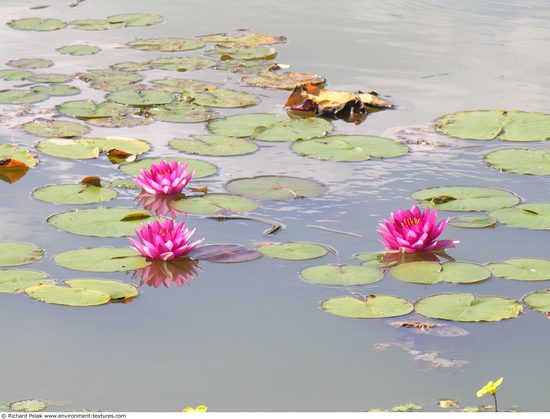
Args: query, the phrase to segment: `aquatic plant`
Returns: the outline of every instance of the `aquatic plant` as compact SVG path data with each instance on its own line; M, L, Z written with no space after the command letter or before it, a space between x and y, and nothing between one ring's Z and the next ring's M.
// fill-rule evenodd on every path
M134 181L146 192L153 195L168 195L181 193L184 188L190 181L195 171L187 172L188 164L180 164L177 160L170 163L163 159L158 163L153 163L149 169L142 169L140 175L135 177Z
M391 213L391 220L385 220L380 225L378 232L382 238L381 242L388 250L398 250L403 253L414 253L424 251L442 250L450 247L454 247L459 241L447 240L436 240L439 235L443 232L449 221L449 218L437 223L437 210L426 208L423 212L414 204L410 210L399 210L395 213Z
M186 227L184 222L175 222L169 218L161 222L156 221L145 224L136 230L136 234L141 243L129 237L134 249L150 260L174 260L189 253L199 245L205 239L203 238L190 243L190 239L196 229L191 230Z
M496 412L498 411L496 394L498 387L502 384L503 380L503 377L500 377L499 379L494 382L493 381L489 381L486 385L477 392L477 397L481 397L487 393L492 395L494 399L494 411Z

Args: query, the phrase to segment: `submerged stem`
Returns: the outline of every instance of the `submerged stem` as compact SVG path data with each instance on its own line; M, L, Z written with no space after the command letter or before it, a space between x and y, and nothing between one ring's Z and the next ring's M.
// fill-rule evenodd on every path
M494 411L497 412L498 412L497 401L496 393L493 394L494 402Z
M285 225L276 221L271 220L262 218L246 216L232 216L226 215L228 216L209 216L204 218L219 220L217 221L234 220L247 220L265 223L271 225L271 228L267 229L268 230L263 231L263 234L273 234L282 229L284 229L287 227Z

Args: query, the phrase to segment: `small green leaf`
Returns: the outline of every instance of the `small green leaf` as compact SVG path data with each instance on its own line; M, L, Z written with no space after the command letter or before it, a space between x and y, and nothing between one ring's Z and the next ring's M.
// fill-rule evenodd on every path
M67 55L77 56L81 56L92 55L99 53L101 49L95 46L82 44L75 44L61 47L56 49L59 53Z
M350 286L371 284L380 280L384 277L383 273L375 269L364 266L340 265L321 265L309 267L303 270L299 274L304 281L311 283L323 285L335 285Z
M7 23L11 28L21 30L48 31L53 31L63 29L67 26L66 22L56 19L24 18L23 18L10 21Z
M128 248L102 247L84 248L63 252L56 255L53 259L56 264L68 269L93 272L114 272L135 270L143 268L151 264L135 250Z
M79 136L86 134L89 130L86 126L77 123L59 120L47 120L38 119L20 125L23 130L30 134L42 137L57 138L63 138Z
M362 299L354 298L349 296L337 297L326 300L321 303L321 308L325 311L331 314L343 317L360 318L386 318L400 316L410 313L413 309L413 305L406 300L391 296L379 295L370 295Z
M111 188L94 186L81 184L65 184L63 185L51 185L40 188L33 191L32 196L36 199L46 202L57 204L74 204L79 205L96 203L109 201L117 197L117 192Z
M550 204L542 203L544 204L523 204L513 208L504 208L491 212L490 215L496 218L501 223L514 227L539 230L550 230Z
M60 286L44 284L45 285L35 285L26 289L25 292L31 298L50 304L73 306L93 306L107 304L110 300L110 296L106 293L94 290L63 287Z
M490 278L491 272L484 267L475 264L460 262L448 262L441 264L436 262L422 261L400 264L392 267L389 272L393 277L401 281L422 284L434 284L442 282L448 282L457 284L476 283Z
M170 146L175 149L187 153L194 154L218 156L234 156L247 154L255 152L258 149L255 143L246 139L242 138L213 135L199 135L192 138L194 139L175 139L169 142Z
M33 244L9 241L2 241L0 244L0 267L17 266L36 262L42 259L44 255L44 251Z
M126 44L130 48L147 51L151 51L172 52L193 50L203 48L206 44L202 41L197 39L177 38L151 38L147 39L138 39Z
M523 259L509 259L502 263L491 263L486 266L491 271L494 276L512 280L527 281L539 281L550 280L550 260L540 259L527 258Z
M327 254L327 249L324 247L319 245L308 243L297 242L293 243L273 243L259 246L257 250L266 256L277 259L290 260L308 260L322 257Z
M225 187L229 192L255 199L280 200L290 200L317 197L323 195L327 190L326 186L314 180L285 176L258 176L251 178L245 178L235 179L228 182Z
M509 191L498 189L475 187L440 187L424 189L411 194L411 198L421 202L423 205L436 208L440 210L455 211L483 211L492 210L500 208L511 207L520 203L520 198Z
M221 215L231 213L246 213L252 211L258 207L255 201L239 196L227 194L210 193L203 196L197 197L186 197L182 199L171 202L169 206L183 213L202 215Z
M22 293L27 288L34 285L47 284L55 284L54 280L48 279L48 274L34 270L15 269L11 270L0 270L0 293Z
M539 291L531 293L525 296L523 300L525 304L529 306L530 309L545 313L550 312L550 289L545 291Z
M114 300L129 299L138 296L139 292L137 288L133 285L119 281L90 278L91 279L80 279L66 280L65 283L70 287L74 289L98 291L99 292L109 295L110 300Z

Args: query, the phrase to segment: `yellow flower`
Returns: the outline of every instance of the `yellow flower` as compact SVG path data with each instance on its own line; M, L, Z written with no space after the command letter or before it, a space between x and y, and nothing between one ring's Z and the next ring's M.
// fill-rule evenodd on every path
M484 387L477 392L477 397L482 397L483 395L488 393L492 395L495 395L498 387L500 386L503 381L503 377L500 377L499 379L494 382L493 381L489 381Z
M207 412L208 408L207 406L203 405L199 405L194 408L192 407L187 407L183 409L183 412L188 413L193 412L200 413Z

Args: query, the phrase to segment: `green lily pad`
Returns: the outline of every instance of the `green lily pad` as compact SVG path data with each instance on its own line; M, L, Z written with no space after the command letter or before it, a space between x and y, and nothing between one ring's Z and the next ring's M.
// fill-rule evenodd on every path
M550 175L550 148L536 150L522 149L517 148L515 149L505 149L497 150L487 154L484 158L485 162L491 167L500 171L519 174L540 175Z
M151 70L153 68L150 62L122 62L120 63L116 63L109 66L109 68L115 71L128 72L134 72L132 73Z
M194 136L193 139L175 139L169 142L170 146L175 149L186 153L217 156L232 156L243 155L253 153L257 150L257 145L253 142L243 138L232 137L213 135L202 135L198 136Z
M0 270L0 293L22 293L27 288L34 285L45 284L55 284L55 280L47 279L49 274L34 270L28 270L18 269L16 270Z
M237 60L231 59L226 61L218 61L215 66L216 70L224 71L241 74L254 74L260 72L264 72L269 71L270 68L278 64L274 64L272 60Z
M101 247L95 248L85 248L67 251L54 256L53 260L56 264L66 268L80 271L101 272L120 272L140 269L149 265L149 262L135 250L128 248Z
M51 73L49 74L34 74L29 80L40 83L65 83L72 80L74 78L70 75L60 74ZM51 95L54 96L56 95Z
M263 33L247 33L238 36L234 36L226 34L218 34L201 36L200 39L206 42L212 42L218 44L223 44L223 46L231 48L248 47L256 47L262 45L270 45L287 41L285 36L273 36Z
M400 405L392 407L391 412L408 412L420 410L422 409L422 406L418 404L414 403L407 403L409 404Z
M10 81L15 81L26 80L30 78L33 74L31 71L25 70L18 70L7 69L3 70L0 70L0 79L2 79Z
M226 190L232 193L245 196L254 199L281 200L288 200L317 197L323 195L327 190L326 186L314 180L285 176L259 176L251 178L242 178L229 181L225 186Z
M206 92L195 94L193 102L199 105L212 107L227 108L236 108L252 106L258 104L260 100L257 96L250 93L223 88L215 88Z
M23 104L40 102L49 98L48 94L43 93L32 90L12 89L10 90L6 90L0 91L0 103L5 104Z
M140 27L149 26L163 22L163 17L159 15L151 13L133 13L131 14L121 14L110 16L106 19L109 23L114 24L118 24L122 23L126 27Z
M357 259L362 262L361 266L365 266L373 268L388 267L396 264L398 262L391 260L386 260L386 253L374 252L376 253L368 252L359 253L352 255Z
M138 211L134 208L128 207L96 207L98 208L80 209L59 213L49 217L46 221L60 230L75 234L96 237L116 237L133 236L136 229L146 222L157 220L158 218L151 216L149 212L141 210L139 211L149 215L149 218L144 218L125 220L121 220L125 217Z
M509 259L502 263L491 263L486 266L491 271L494 276L513 280L526 281L539 281L550 280L550 260L530 258L525 258L521 259Z
M25 148L17 148L10 144L0 144L0 160L8 158L14 159L24 163L30 167L35 167L38 163L38 159L36 155L29 150Z
M127 114L131 111L127 106L117 103L107 101L97 104L96 102L89 100L77 100L73 101L68 101L56 106L57 111L62 114L72 117L81 119L104 118L121 116Z
M44 251L36 246L32 244L10 241L0 241L0 267L18 266L32 263L41 260L44 255Z
M184 213L200 215L222 215L230 213L246 213L252 211L257 208L256 202L243 197L227 194L210 193L203 196L197 197L190 197L170 202L170 207Z
M50 60L38 58L21 58L23 59L11 60L6 63L10 67L18 68L27 69L34 69L45 68L53 66L54 62Z
M154 121L146 111L142 116L140 113L136 114L123 115L114 117L96 118L86 119L86 122L91 125L102 127L117 128L129 128L146 125L153 123Z
M71 96L76 95L80 93L80 89L74 86L63 84L56 84L52 85L42 85L34 86L30 89L34 92L42 94L45 94L49 96Z
M162 57L150 61L149 63L153 68L162 70L183 72L204 69L213 67L215 65L215 61L202 57Z
M103 137L101 138L80 138L74 141L85 143L92 144L99 148L101 152L107 152L114 149L137 155L144 153L150 150L150 145L144 140L116 137Z
M117 192L111 188L105 187L100 187L82 184L67 184L63 185L51 185L37 189L31 195L36 199L47 202L57 204L89 204L109 201L117 197Z
M303 270L300 273L301 278L307 282L322 285L336 285L349 286L370 284L378 281L382 279L384 275L378 270L364 266L340 265L320 265L310 267Z
M442 282L448 282L458 284L476 283L487 279L491 277L491 272L486 268L482 266L474 264L461 262L447 262L442 264L435 262L421 261L400 264L392 267L389 272L393 277L401 281L412 283L425 284L436 284Z
M209 91L217 88L217 85L207 82L189 79L172 78L166 77L168 78L153 80L152 82L157 90L161 90L174 93L180 93L183 95L192 96L198 93Z
M81 44L73 44L75 45L70 45L57 48L56 51L62 54L76 56L82 56L93 55L98 53L102 50L96 46Z
M332 131L333 127L331 123L325 119L312 117L314 118L298 119L284 120L265 127L257 127L252 136L257 140L276 142L307 140L311 138L323 136Z
M496 218L500 223L515 227L540 230L550 230L550 204L523 204L516 207L499 209L490 213L490 215Z
M204 42L198 39L176 38L151 38L147 39L139 39L125 44L130 48L147 51L151 51L172 52L193 50L202 48L206 45Z
M174 161L178 161L182 164L188 163L188 171L195 171L193 178L195 179L210 176L217 172L217 167L210 163L201 160L178 158L147 158L132 163L122 164L119 168L122 172L130 176L139 176L141 169L145 168L149 169L152 164L164 160L170 163Z
M69 23L74 27L74 29L94 31L105 30L110 30L117 29L125 27L125 24L122 22L112 23L105 19L84 19L82 20L76 20Z
M93 306L105 304L109 302L110 298L109 294L95 290L72 288L46 284L32 286L26 289L25 292L31 298L50 304L73 306Z
M222 46L218 46L206 52L206 55L221 61L234 60L248 60L271 59L275 58L277 56L277 52L274 48L265 46L263 47L234 48L230 48Z
M337 297L326 300L321 303L321 308L325 311L331 314L343 317L360 318L385 318L401 316L410 313L413 309L413 305L406 300L391 296L379 295L369 295L364 299L360 299L347 296L341 297Z
M530 309L546 313L550 312L550 289L545 291L539 291L531 293L524 297L523 300L524 302Z
M524 310L521 304L516 301L500 297L484 296L478 296L467 293L461 294L443 294L430 296L419 300L415 305L415 310L420 314L427 317L455 321L467 322L496 321L516 317Z
M74 289L89 290L97 291L109 295L110 300L118 300L137 297L139 293L138 289L133 285L119 281L98 279L90 278L80 279L66 280L65 283Z
M297 242L292 243L275 243L262 245L257 248L258 251L268 257L286 260L307 260L319 258L324 256L328 253L325 247L318 245L309 243Z
M269 88L287 90L293 90L296 86L309 83L317 85L322 84L327 80L323 77L312 73L275 73L269 71L261 72L256 75L242 77L242 81L252 86L265 88Z
M90 70L85 73L79 73L78 77L82 80L89 83L93 88L108 91L114 91L127 89L138 82L142 80L142 76L135 72L121 71L117 71L110 69L102 69L98 70Z
M138 185L130 178L118 178L110 182L112 187L126 189L141 189L139 185Z
M216 118L216 114L208 108L190 103L182 102L173 102L166 105L148 109L148 112L153 119L158 121L182 123L205 122Z
M230 116L225 118L218 119L209 123L207 127L209 131L219 135L238 137L251 137L270 126L282 121L287 121L278 115L262 113L253 114L246 114Z
M434 207L440 210L457 211L483 211L492 210L500 208L511 207L520 203L520 198L510 192L505 190L497 189L474 187L442 187L438 188L430 188L421 190L412 194L411 198L421 202L424 206Z
M149 151L150 147L148 143L142 140L113 137L107 137L103 138L81 138L74 140L56 138L52 138L42 141L37 145L37 149L44 153L55 157L77 159L86 159L97 158L101 152L107 152L114 149L137 155Z
M493 110L491 111L468 111L444 116L436 121L436 129L450 136L466 139L483 140L491 140L497 137L504 141L516 141L520 142L543 141L550 139L550 114L534 112Z
M317 138L307 141L299 141L293 144L292 148L294 152L300 155L321 160L344 161L362 161L367 160L373 157L385 158L401 156L408 153L408 146L397 141L387 138L371 136L339 135L333 135L322 138Z
M458 216L450 219L449 225L456 227L465 228L491 228L495 226L497 222L496 218L489 216Z
M34 412L43 411L47 407L47 403L45 401L34 399L26 399L28 400L23 400L12 402L9 405L10 410L18 412Z
M115 91L107 95L107 99L113 102L139 107L167 104L173 101L173 96L168 93L150 89L146 89L139 91L132 89L121 90Z
M25 18L8 21L7 25L14 29L21 30L48 31L53 31L63 29L67 26L66 22L56 19Z
M36 136L45 137L66 138L71 137L80 136L88 132L90 130L86 126L78 123L60 120L47 120L40 119L28 122L21 125L21 128L28 133Z

